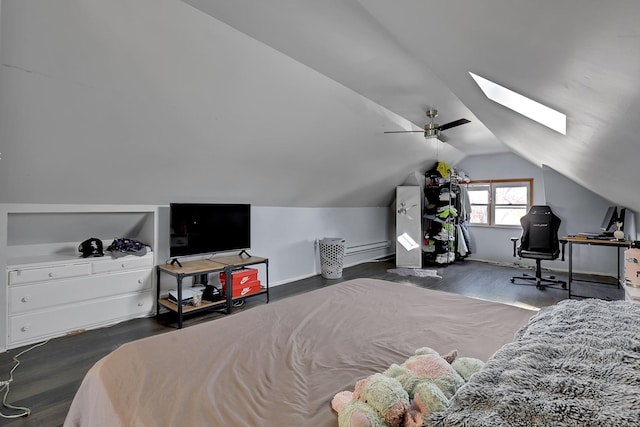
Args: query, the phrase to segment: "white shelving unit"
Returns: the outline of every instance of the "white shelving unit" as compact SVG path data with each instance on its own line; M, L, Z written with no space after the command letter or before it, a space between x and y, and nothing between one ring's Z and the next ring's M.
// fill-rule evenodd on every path
M132 318L152 315L155 307L154 277L155 251L140 257L131 255L120 258L112 258L107 254L103 257L82 258L76 250L81 241L94 237L101 239L106 249L114 238L126 237L142 241L154 249L158 240L157 207L145 205L68 205L0 204L0 266L6 273L0 277L0 291L5 295L0 306L0 351L67 334L109 325Z

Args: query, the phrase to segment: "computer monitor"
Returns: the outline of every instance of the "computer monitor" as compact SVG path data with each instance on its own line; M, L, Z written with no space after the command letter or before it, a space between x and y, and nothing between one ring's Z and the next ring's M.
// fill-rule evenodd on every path
M626 214L626 208L621 208L619 211L618 215L617 222L620 222L622 224L620 229L623 231L624 231L625 218Z
M600 227L603 232L608 232L614 226L615 222L619 221L617 207L615 206L609 206L603 219L602 223Z

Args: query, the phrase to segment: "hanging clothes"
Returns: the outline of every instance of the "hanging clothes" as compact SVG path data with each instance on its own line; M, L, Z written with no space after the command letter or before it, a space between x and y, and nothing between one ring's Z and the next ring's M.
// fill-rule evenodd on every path
M469 252L461 225L460 224L456 227L457 237L457 246L456 250L458 254L462 257L466 257L467 256Z
M462 240L464 240L466 247L467 254L468 254L472 253L471 234L470 236L469 225L468 221L464 221L459 223L459 228L461 232L462 236Z
M459 185L460 201L460 206L461 210L460 215L461 220L465 221L469 221L471 213L471 205L467 187L463 185Z

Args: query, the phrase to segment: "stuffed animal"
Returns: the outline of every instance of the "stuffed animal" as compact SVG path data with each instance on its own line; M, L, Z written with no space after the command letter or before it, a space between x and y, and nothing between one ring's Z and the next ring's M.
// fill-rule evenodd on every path
M381 418L387 422L390 427L399 427L402 423L404 416L410 405L409 395L398 381L391 377L377 373L357 382L354 389L353 398L366 403L377 411Z
M418 378L410 381L414 387L412 403L406 414L404 423L404 427L423 427L427 413L444 411L449 405L449 401L461 386L467 382L468 378L484 366L484 362L474 358L458 358L455 350L441 357L432 349L426 347L417 350L415 354L402 365L410 374Z
M446 409L452 396L472 375L484 366L484 362L477 359L466 357L458 358L456 349L443 356L428 346L419 349L401 365L394 364L381 374L374 374L357 382L353 392L346 391L336 394L332 401L332 407L338 414L339 427L421 427L429 413L442 411Z
M475 373L481 370L484 366L485 362L475 358L467 357L460 357L451 363L452 366L464 380L466 382L468 382L471 376Z
M426 381L419 384L416 388L415 395L409 410L405 413L404 424L405 427L422 427L426 415L431 413L444 411L449 406L449 400L438 386L434 383Z
M405 415L404 425L413 427L421 425L425 414L444 410L449 404L449 400L465 381L450 364L458 357L455 349L442 357L434 349L423 347L401 365L393 364L384 374L395 378L401 383L410 396L412 403Z
M411 357L401 365L392 365L384 374L397 379L403 386L412 400L414 398L415 390L418 385L424 382L429 382L435 384L444 394L447 400L456 392L459 387L465 383L464 379L451 365L457 357L457 351L453 351L441 357L436 351L427 347L423 347L415 352L414 356Z
M415 355L409 358L403 365L411 374L422 380L429 380L436 384L443 392L447 398L452 397L460 386L465 383L464 379L459 375L451 365L456 359L458 355L456 349L443 356L441 356L434 350L427 347L423 347L415 352Z
M332 407L338 414L339 427L400 427L410 405L409 396L397 380L379 373L357 381L353 392L345 391L336 394L332 400Z
M353 399L353 392L348 391L344 391L335 395L331 403L332 407L338 414L338 425L346 427L389 427L388 423L382 419L375 409L367 404L361 401Z

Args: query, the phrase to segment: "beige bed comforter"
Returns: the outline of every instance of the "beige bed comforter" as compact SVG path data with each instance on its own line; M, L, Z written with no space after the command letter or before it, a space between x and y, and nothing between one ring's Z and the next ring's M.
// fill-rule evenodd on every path
M339 391L352 388L357 380L406 359L418 347L429 346L443 353L457 348L460 355L487 359L505 343L512 341L514 334L534 313L517 307L477 300L457 295L423 289L415 286L372 279L356 279L297 296L260 306L210 322L125 344L95 364L86 375L73 401L64 426L102 427L133 426L293 426L336 427L337 417L330 407L330 399Z

